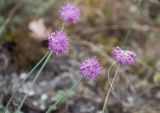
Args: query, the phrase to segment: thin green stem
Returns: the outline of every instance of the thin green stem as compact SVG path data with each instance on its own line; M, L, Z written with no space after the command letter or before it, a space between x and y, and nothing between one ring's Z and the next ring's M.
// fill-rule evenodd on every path
M61 28L60 31L62 32L64 29L65 23L63 23Z
M30 89L31 91L33 87L38 78L39 78L40 74L47 63L50 58L52 54L52 52L50 52L47 57L42 66L39 70L34 78L34 79L31 84L31 85L28 89L28 90L22 100L21 103L18 108L17 111L21 111L20 110L22 107L27 97L29 92L30 92Z
M110 93L113 85L116 79L118 74L117 75L120 65L119 63L118 66L113 79L110 86L105 99L102 111L102 113L105 113L105 107L106 107L109 96Z
M26 76L17 86L14 91L6 105L2 113L5 113L9 105L13 99L16 93L23 84L27 79L28 78L29 78L35 69L42 63L44 59L48 56L49 52L47 52L40 60L34 67Z
M72 87L65 92L62 96L58 98L54 104L50 106L50 107L47 111L46 113L50 113L51 111L55 110L56 106L70 93L80 82L83 78L82 76Z

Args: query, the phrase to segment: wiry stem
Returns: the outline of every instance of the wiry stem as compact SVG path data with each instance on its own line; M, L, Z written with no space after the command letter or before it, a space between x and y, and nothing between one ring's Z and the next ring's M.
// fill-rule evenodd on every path
M57 99L55 103L51 106L50 107L47 111L46 113L50 113L51 111L55 110L56 106L70 93L80 82L83 78L82 76L72 87L65 92L62 96Z
M64 29L65 24L64 21L60 30L61 31L65 30Z
M13 99L16 93L23 84L27 79L28 78L30 77L33 72L43 61L47 56L49 53L48 51L41 59L34 67L26 76L17 86L14 91L6 105L2 113L5 113L9 105Z
M113 66L116 62L113 62L109 68L108 71L108 77L109 83L111 86L111 81L109 75L110 77L110 71Z
M22 99L21 103L18 108L17 111L21 111L20 110L23 105L23 104L25 101L28 95L28 94L33 87L38 78L39 78L40 74L47 63L52 54L52 52L50 52L47 57L45 61L40 69L36 75L34 79L31 84L31 85L27 91L24 97L23 96L23 101Z
M119 71L120 64L118 64L118 66L113 79L110 86L106 96L105 101L103 106L102 113L105 113L105 107L106 107L109 96L110 93L113 85L117 77L118 69Z

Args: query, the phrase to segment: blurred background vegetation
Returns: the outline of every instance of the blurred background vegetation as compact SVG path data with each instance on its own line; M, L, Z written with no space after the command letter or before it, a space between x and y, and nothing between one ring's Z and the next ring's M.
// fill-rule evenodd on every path
M53 56L48 63L41 75L41 77L30 94L22 109L22 113L45 113L46 110L51 103L55 102L56 98L64 93L79 77L79 63L81 59L91 56L96 56L101 60L101 64L104 66L102 75L97 81L85 81L78 86L76 90L69 95L61 104L55 113L99 113L102 108L104 98L109 85L107 81L107 72L109 67L113 61L111 51L114 47L119 46L123 49L128 49L136 51L138 55L137 62L135 65L131 66L122 65L119 72L119 76L110 97L108 105L108 113L160 113L160 0L78 0L77 4L81 11L81 21L75 25L65 25L65 30L71 38L71 48L69 54L61 57ZM25 77L27 72L31 69L44 54L47 50L47 36L46 31L54 31L61 28L62 22L59 17L58 11L60 6L64 3L69 2L74 2L77 0L0 0L0 109L2 109L5 105L17 84ZM32 77L27 80L14 99L8 110L9 113L12 113L19 103L32 79ZM112 68L110 73L112 79L116 66Z

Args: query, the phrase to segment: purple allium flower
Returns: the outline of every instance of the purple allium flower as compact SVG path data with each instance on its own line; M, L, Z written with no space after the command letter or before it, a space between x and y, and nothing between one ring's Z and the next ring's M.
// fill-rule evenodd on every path
M101 66L97 59L98 58L92 57L94 58L89 58L82 61L80 65L80 74L88 78L89 79L96 79L101 72Z
M61 55L67 53L69 48L69 40L68 36L64 33L60 31L55 31L57 32L50 33L48 37L48 42L49 50L50 50L58 55Z
M124 50L120 49L122 48L116 47L118 48L114 48L112 51L112 53L116 61L117 62L123 64L129 64L130 65L135 63L136 56L137 56L135 52L134 51Z
M60 14L61 19L66 23L74 24L78 22L80 18L80 11L78 7L72 4L68 3L66 4L61 7L59 12Z

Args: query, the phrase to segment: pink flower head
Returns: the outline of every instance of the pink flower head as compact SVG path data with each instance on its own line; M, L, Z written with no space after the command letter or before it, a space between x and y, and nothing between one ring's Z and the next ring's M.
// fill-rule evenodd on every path
M121 48L117 47L118 48L114 48L112 51L112 53L116 61L117 62L123 64L129 64L130 65L135 63L136 56L137 56L135 52L127 50L122 50Z
M74 24L78 22L80 18L80 11L78 7L72 4L68 3L66 4L61 7L59 12L60 14L61 19L66 23L70 23Z
M57 55L61 55L67 53L69 48L69 40L68 36L64 33L60 31L55 31L57 32L50 33L48 36L48 42L49 50L57 54Z
M80 74L90 79L96 79L101 72L101 66L97 59L98 58L92 57L94 58L89 58L82 61L80 65Z

